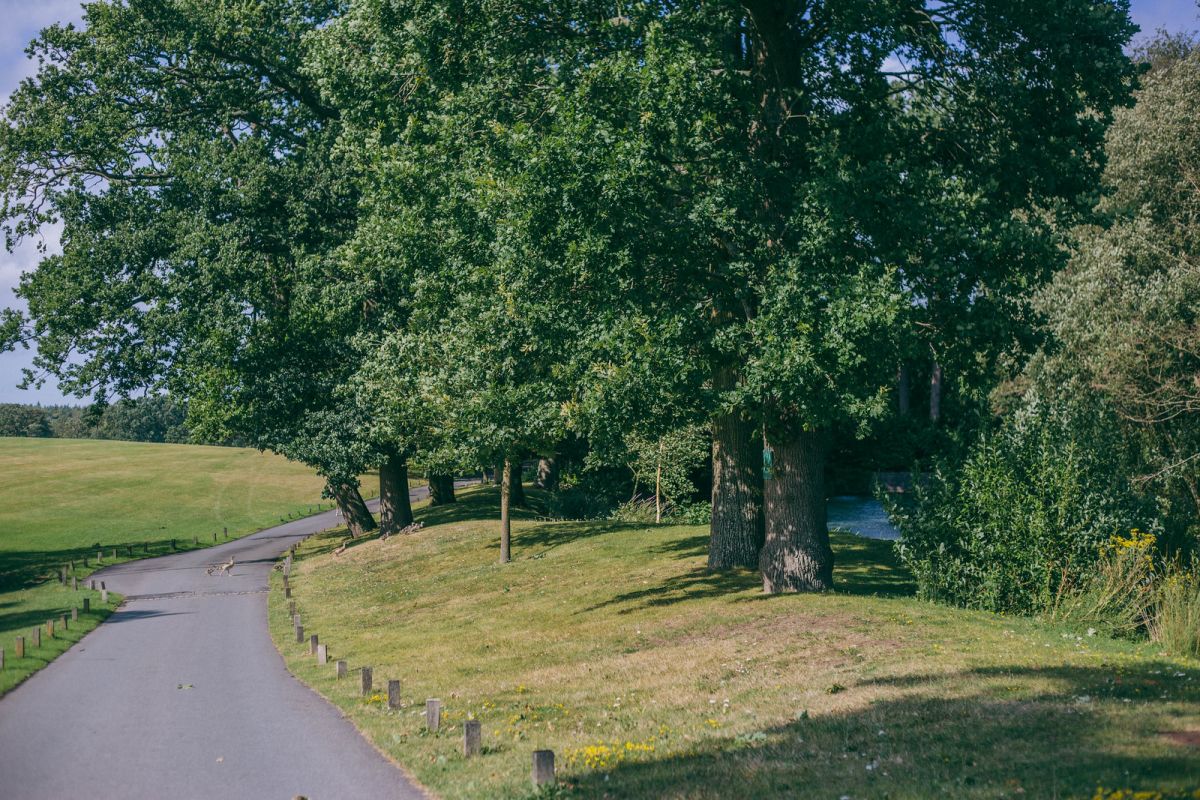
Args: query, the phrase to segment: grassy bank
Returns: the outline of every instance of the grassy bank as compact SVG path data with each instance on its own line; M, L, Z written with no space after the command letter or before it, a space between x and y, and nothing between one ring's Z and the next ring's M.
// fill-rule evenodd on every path
M428 526L417 535L365 542L335 557L336 535L313 538L303 548L290 582L306 627L351 665L351 680L336 681L333 666L319 667L294 640L281 592L271 592L271 630L293 671L339 706L380 747L443 798L527 797L531 751L543 747L556 751L564 796L587 798L709 797L920 798L943 797L1094 797L1099 787L1160 791L1169 797L1190 797L1200 786L1200 665L1167 657L1152 646L1100 639L1085 632L917 602L887 543L836 535L839 592L817 596L763 596L754 573L711 574L704 569L707 531L702 528L520 520L516 526L513 564L499 565L494 490L480 490L453 506L420 512ZM389 712L383 696L359 697L356 668L372 665L377 687L400 678L404 709ZM461 722L470 715L483 722L485 754L469 761L461 756ZM437 736L424 733L422 711L428 696L443 699L445 727Z
M323 483L309 468L249 449L81 440L0 438L0 609L0 645L5 651L5 667L0 672L0 694L8 690L67 648L109 613L99 607L99 592L83 592L83 581L96 567L97 550L104 551L103 565L129 560L129 545L137 558L160 554L181 550L212 545L214 532L222 542L227 527L231 538L318 510ZM14 636L25 635L28 648L30 629L80 606L83 596L89 596L93 612L70 627L64 637L43 638L43 646L19 660L14 660ZM72 562L82 590L76 593L58 583L59 569Z

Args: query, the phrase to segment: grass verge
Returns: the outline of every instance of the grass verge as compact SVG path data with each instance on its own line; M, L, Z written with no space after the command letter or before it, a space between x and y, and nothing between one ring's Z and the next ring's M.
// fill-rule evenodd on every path
M293 637L282 592L271 592L270 627L291 671L341 708L375 743L442 798L530 797L530 758L536 748L555 750L561 783L555 795L584 798L719 798L734 797L895 798L1102 797L1105 791L1133 789L1189 798L1200 789L1200 667L1150 646L1086 635L1086 631L918 602L888 543L835 534L837 593L765 597L753 572L709 573L705 568L706 528L590 522L546 522L527 515L516 523L513 564L499 565L494 489L465 492L458 504L419 512L427 527L415 535L364 541L336 556L337 534L314 537L302 546L290 582L306 629L330 648L331 665L320 667ZM461 753L462 722L471 716L482 721L484 755L466 760ZM424 731L423 704L431 696L443 700L443 731ZM361 697L356 669L373 666L377 694ZM387 680L401 680L402 708L386 708ZM347 659L351 679L337 681L331 660Z

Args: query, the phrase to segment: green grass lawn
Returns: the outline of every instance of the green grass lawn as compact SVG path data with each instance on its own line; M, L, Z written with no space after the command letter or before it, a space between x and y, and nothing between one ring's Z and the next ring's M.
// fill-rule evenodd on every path
M835 534L838 592L820 595L763 596L755 573L712 574L705 569L706 528L537 520L529 513L515 527L513 564L499 565L495 490L467 492L456 505L420 511L427 527L415 535L365 541L335 556L339 536L330 532L304 543L290 580L305 628L330 647L331 665L320 667L294 639L281 591L270 594L270 621L278 645L293 672L340 707L379 747L442 798L530 797L530 754L541 747L555 750L561 783L556 794L576 798L1093 798L1100 788L1158 791L1165 797L1200 797L1200 769L1200 665L1168 656L1150 644L1108 640L1066 628L918 602L888 543ZM482 720L484 755L468 760L461 755L462 721ZM423 708L429 696L443 700L443 731L433 736L424 731ZM372 665L378 695L360 697L357 667ZM386 708L387 680L400 679L403 709ZM336 680L334 659L347 659L351 678Z
M100 592L74 592L58 583L59 568L73 561L80 582L96 568L97 549L104 549L104 565L113 564L112 549L118 550L117 562L129 560L127 546L133 545L135 557L171 552L171 539L179 550L212 545L214 532L222 542L227 527L231 538L319 510L323 483L308 467L249 449L84 440L0 438L0 645L5 651L5 667L0 672L0 694L7 691L95 626L110 610L100 608ZM26 659L14 660L14 636L28 636L32 628L81 605L82 596L89 596L93 612L71 626L64 637L43 638L43 648L28 651ZM120 599L110 595L110 608Z

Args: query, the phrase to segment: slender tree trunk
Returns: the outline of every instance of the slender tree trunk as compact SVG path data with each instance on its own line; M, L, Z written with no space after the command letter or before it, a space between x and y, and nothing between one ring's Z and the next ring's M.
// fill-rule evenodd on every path
M760 560L765 593L774 593L829 590L833 584L833 556L827 529L824 469L828 435L825 431L805 431L788 437L768 438L767 442L774 452L773 478L765 481L765 541Z
M761 448L756 426L736 412L715 417L712 427L712 458L713 466L712 511L708 565L710 569L719 570L740 567L757 568L763 539ZM718 368L714 375L714 385L718 390L732 388L737 379L731 368Z
M381 463L379 471L380 479L380 516L379 523L381 531L386 534L392 534L412 524L413 516L408 487L408 470L406 461L402 458L393 456Z
M505 462L502 459L495 464L493 473L495 485L500 486L503 482L503 476L505 469Z
M500 563L508 563L511 559L511 535L510 502L512 471L510 467L510 463L506 461L500 471L501 525Z
M356 538L368 532L375 530L377 526L375 520L362 497L357 486L347 483L332 485L332 492L341 510L352 536Z
M910 413L911 395L911 379L910 372L907 366L902 364L899 369L898 374L898 411L900 416L906 416Z
M656 524L660 524L662 520L662 506L661 485L662 469L663 441L660 439L658 457L656 465L655 496Z
M930 385L930 392L929 415L931 421L935 423L939 422L941 410L943 374L941 365L934 359L932 366Z
M557 488L559 471L557 458L552 456L540 458L538 463L537 482L538 487L548 491L553 491Z
M430 473L427 479L430 492L431 506L437 506L456 502L453 474Z
M510 502L513 507L525 507L526 501L522 480L522 466L520 460L506 460L505 465L505 470L506 478L509 484Z

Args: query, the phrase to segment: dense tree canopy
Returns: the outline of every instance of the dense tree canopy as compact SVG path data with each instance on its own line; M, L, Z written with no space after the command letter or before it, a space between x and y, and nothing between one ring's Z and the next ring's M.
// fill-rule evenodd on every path
M628 441L653 442L698 421L711 426L713 485L710 567L759 567L768 591L828 589L833 576L825 522L825 460L834 427L862 432L885 413L899 367L919 359L972 386L1026 330L1028 297L1062 262L1062 232L1093 206L1111 111L1128 102L1134 68L1122 50L1132 31L1125 0L967 0L963 2L808 0L694 2L333 0L91 2L82 29L49 28L33 46L42 68L12 99L0 144L6 218L17 236L54 217L64 222L64 249L23 282L31 319L8 318L6 339L38 341L40 363L73 391L105 396L164 386L185 399L198 432L241 437L313 464L344 494L372 463L392 486L410 461L440 473L553 454L570 435L588 442L592 463L622 460Z

